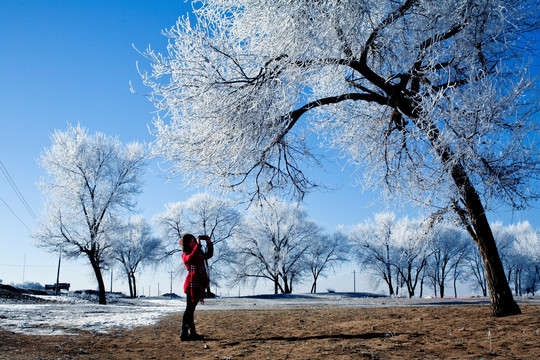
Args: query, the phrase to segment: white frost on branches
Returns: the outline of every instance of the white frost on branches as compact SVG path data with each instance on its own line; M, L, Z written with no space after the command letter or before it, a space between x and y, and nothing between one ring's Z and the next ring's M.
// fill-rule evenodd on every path
M319 227L312 221L308 219L305 211L298 206L272 197L260 205L252 205L244 220L242 229L233 240L231 248L236 254L236 259L233 271L236 281L267 279L273 283L275 292L289 293L293 291L293 285L300 280L309 269L307 258L308 250L321 235Z
M366 185L383 185L391 194L406 194L418 202L446 206L457 190L448 173L457 162L462 166L485 200L498 199L517 207L525 205L538 194L530 185L539 175L537 143L538 121L533 117L538 105L527 70L532 51L523 34L538 27L537 0L523 1L503 0L309 1L203 0L194 9L195 25L186 16L165 33L170 39L167 55L146 52L153 65L152 73L142 73L144 82L153 89L152 97L160 111L154 122L154 152L170 161L171 170L192 185L213 185L220 189L245 189L250 195L263 194L272 189L291 189L301 196L314 185L304 174L303 162L316 161L306 139L311 131L318 133L324 140L322 144L340 150L358 171Z

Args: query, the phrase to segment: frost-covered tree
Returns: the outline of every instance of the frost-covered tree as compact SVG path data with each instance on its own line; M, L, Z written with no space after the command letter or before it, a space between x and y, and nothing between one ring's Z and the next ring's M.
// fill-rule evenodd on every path
M308 219L305 211L300 207L272 197L257 205L253 204L244 219L242 229L234 239L232 243L232 249L236 254L236 259L234 267L234 281L240 281L264 279L270 280L274 286L274 292L289 293L293 292L293 284L299 280L308 270L306 259L307 250L313 240L321 236L319 227L315 223Z
M391 236L391 240L396 252L395 260L392 265L395 267L400 277L407 288L409 298L414 297L418 282L422 280L423 275L428 262L429 252L429 238L427 234L426 224L418 220L409 220L406 216L398 221Z
M462 251L458 253L456 258L454 259L452 269L451 267L453 284L454 296L456 298L458 297L457 290L457 284L458 280L467 280L469 279L467 271L467 257L470 256L471 251L475 251L477 247L474 247L474 244L466 239L461 239L464 241Z
M381 279L386 283L390 295L397 295L398 289L403 285L407 287L408 296L413 297L418 284L422 279L427 263L429 242L425 227L419 220L410 220L406 217L397 220L394 213L377 213L372 220L368 220L361 224L353 226L348 232L349 239L356 246L356 257L362 267L368 270L375 280L375 286Z
M427 267L427 275L434 288L434 293L436 297L438 293L442 299L445 295L445 284L448 277L459 272L457 268L463 264L463 259L470 249L467 235L463 229L452 224L446 223L436 223L428 230L429 247L428 251L430 255ZM454 285L456 280L454 276Z
M98 132L92 135L83 127L70 125L66 131L55 130L51 136L52 145L41 154L38 164L46 170L47 176L42 182L41 186L46 197L46 204L40 223L40 229L33 236L38 239L38 245L55 252L60 251L68 257L74 258L84 255L88 258L96 277L99 291L99 304L106 304L105 289L101 270L111 261L111 251L114 244L114 232L118 230L119 220L125 211L133 209L135 205L135 196L140 193L145 166L145 153L142 145L136 143L122 144L118 139Z
M189 226L187 218L185 206L185 202L177 202L173 203L169 203L165 204L165 211L154 216L153 221L157 223L160 230L161 231L167 254L172 255L175 253L180 252L179 241L184 233L188 232Z
M516 228L516 246L517 252L523 255L525 264L521 282L522 284L522 289L525 293L534 295L537 287L540 282L540 233L538 229L533 229L531 225L526 221L513 226Z
M483 297L487 296L487 281L485 271L483 264L483 260L478 249L477 248L473 248L465 259L466 266L475 279L474 284L474 288L481 290Z
M393 265L396 254L391 238L396 224L395 214L391 213L377 213L372 220L368 220L361 224L355 225L349 230L347 234L351 242L355 245L356 251L356 257L360 265L369 272L370 272L374 280L376 286L381 278L386 283L390 296L395 295L394 286L397 286Z
M133 298L137 297L136 277L136 273L140 266L155 264L162 258L163 253L161 240L157 237L153 235L153 231L150 225L141 214L129 220L125 226L113 235L117 238L113 251L113 256L121 265L127 280L130 292L130 297Z
M334 269L334 267L347 260L347 256L350 250L344 235L339 232L337 232L331 235L321 233L321 235L312 239L306 253L306 263L312 276L313 280L310 292L315 294L317 291L317 282L320 276L324 277L328 271Z
M522 258L515 247L515 235L509 227L505 227L499 222L493 224L493 232L504 268L506 272L507 279L510 284L514 282L515 295L519 295L518 290L519 280L523 265Z
M537 279L538 266L540 265L540 238L538 232L531 226L529 222L525 221L517 224L504 227L501 222L494 225L494 233L498 246L501 250L501 256L507 275L508 280L514 287L514 291L515 295L523 295L521 293L533 290Z
M411 0L315 1L201 0L194 11L195 22L184 16L166 33L170 40L167 55L146 52L152 63L152 71L142 75L144 83L152 88L152 98L160 111L154 122L155 153L171 161L171 170L183 176L188 183L244 190L243 194L265 196L269 190L291 189L300 197L314 185L301 163L316 160L309 141L311 132L319 133L325 145L340 150L363 177L366 184L381 185L388 194L402 194L417 202L457 212L477 245L484 262L492 314L499 316L516 314L520 311L511 294L486 214L492 202L501 201L515 207L525 206L538 195L528 183L539 176L539 161L536 140L538 123L533 117L538 105L527 70L534 50L527 41L527 35L538 28L538 0Z
M223 271L222 267L228 265L230 261L230 250L226 242L235 234L242 218L229 200L218 198L206 193L194 194L188 201L167 204L164 212L155 216L154 220L158 222L167 242L168 254L172 255L180 250L178 241L184 233L203 234L211 236L214 247L214 255L207 264L207 271L213 284L217 284L219 279L223 278Z

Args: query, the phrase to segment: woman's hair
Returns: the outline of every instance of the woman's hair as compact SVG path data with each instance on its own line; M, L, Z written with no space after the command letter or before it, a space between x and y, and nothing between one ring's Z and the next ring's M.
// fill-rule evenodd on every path
M192 239L196 239L195 236L189 233L185 233L182 237L181 240L181 244L182 252L187 253L191 253L192 250L190 246L190 242Z

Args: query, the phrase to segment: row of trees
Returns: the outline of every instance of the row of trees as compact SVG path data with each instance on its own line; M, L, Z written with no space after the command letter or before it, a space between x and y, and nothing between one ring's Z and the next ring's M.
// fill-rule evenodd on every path
M358 261L372 277L374 286L384 281L390 295L398 295L401 288L405 287L409 296L415 296L419 286L421 297L425 281L432 287L435 295L445 296L447 281L452 280L455 295L457 281L470 281L472 276L483 294L487 295L487 281L482 259L463 228L442 221L398 220L394 214L382 213L345 231L329 234L309 218L299 205L272 198L251 205L243 214L229 201L204 193L195 195L186 201L167 204L164 211L153 218L160 231L160 236L155 236L152 225L143 217L135 215L135 197L141 190L145 164L145 150L138 144L123 145L116 139L100 133L90 135L84 127L68 126L66 131L56 131L52 136L53 145L42 154L41 163L49 175L42 185L48 196L40 230L35 235L43 246L71 257L86 255L95 273L100 295L100 303L106 303L102 272L117 264L121 267L132 297L137 296L136 273L143 265L156 265L168 259L180 265L178 240L184 232L211 235L215 244L215 255L207 265L214 285L222 283L229 285L239 282L265 280L273 284L275 293L291 293L297 283L311 279L311 291L316 292L318 279L335 266L349 260ZM527 222L505 227L496 222L493 229L508 281L513 285L515 294L535 293L540 275L540 236Z
M404 218L398 220L393 213L379 213L372 219L351 228L348 234L357 251L356 256L360 263L371 275L375 283L383 282L387 288L390 295L399 295L399 288L406 287L408 297L414 297L418 288L421 297L426 281L436 296L445 297L447 285L452 285L454 296L457 296L457 282L473 283L487 297L486 277L481 256L463 228L444 222L435 223ZM494 223L494 233L507 274L508 282L514 285L515 294L535 293L540 279L540 235L527 221L516 225L504 227L499 223Z
M208 264L213 286L222 285L230 286L242 282L255 283L259 280L272 282L275 293L291 293L298 283L311 281L311 292L317 292L317 281L330 270L348 261L357 262L370 274L374 290L382 281L387 286L389 295L400 295L400 289L404 288L408 297L421 296L427 285L436 296L445 297L447 286L451 285L456 297L458 282L472 284L487 296L486 278L481 256L464 229L455 224L405 218L399 219L392 213L378 213L371 219L342 231L328 234L307 216L306 212L298 205L272 198L261 205L254 205L242 214L228 201L205 194L197 194L187 201L167 204L165 211L154 218L160 229L166 244L166 255L172 255L179 252L177 240L186 231L210 234L215 240L215 255ZM499 223L494 223L494 233L507 274L507 280L513 285L516 296L525 293L535 293L540 277L540 234L526 222L506 227ZM180 263L179 258L173 257L173 261Z
M332 263L341 260L340 242L335 238L326 236L316 224L308 220L304 211L297 206L274 200L263 207L253 205L244 218L228 201L205 194L197 194L187 201L167 204L164 212L154 217L161 231L161 236L155 236L152 227L144 217L135 215L136 196L141 192L147 154L142 145L136 143L124 145L118 139L101 133L91 134L83 127L69 125L67 131L56 131L51 135L52 145L41 154L40 165L48 172L41 184L47 198L39 229L34 235L40 246L72 258L86 256L94 272L98 286L100 304L106 304L103 272L118 263L127 280L131 297L137 296L136 275L141 266L171 259L179 250L178 240L184 232L211 235L215 245L215 254L208 266L214 283L233 274L236 281L252 278L264 278L274 281L276 291L292 293L293 283L309 269L314 279L312 290L316 290L316 280ZM179 257L174 257L176 263L181 263Z
M345 260L345 255L347 242L338 236L330 236L324 233L320 226L308 219L306 212L300 206L271 198L263 206L253 205L243 214L236 210L232 203L204 194L199 194L186 201L166 205L166 211L155 217L168 243L175 247L167 253L172 254L178 251L177 246L178 236L187 231L204 234L210 234L214 240L215 248L214 257L209 260L208 267L213 285L223 283L230 285L246 281L255 283L260 279L271 281L274 286L275 293L291 293L295 283L304 279L309 275L312 280L312 292L316 291L317 280L336 264Z

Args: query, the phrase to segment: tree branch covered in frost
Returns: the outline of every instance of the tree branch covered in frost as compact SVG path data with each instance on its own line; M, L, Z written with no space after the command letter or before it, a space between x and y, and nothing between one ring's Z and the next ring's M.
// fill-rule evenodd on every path
M220 189L240 189L255 197L274 189L291 191L301 197L316 184L304 174L317 161L307 139L310 132L317 132L324 140L321 145L339 149L368 185L383 185L389 194L406 194L416 201L446 207L451 199L458 198L455 179L466 173L485 200L502 200L516 207L524 206L539 195L535 184L539 175L537 143L538 123L535 117L538 104L527 69L533 48L525 40L528 32L538 29L537 1L498 0L306 1L205 0L194 10L196 25L183 17L166 34L170 40L167 54L146 53L153 66L151 73L143 73L143 82L152 89L152 99L160 112L154 122L154 153L170 161L170 170L192 185L212 185Z

